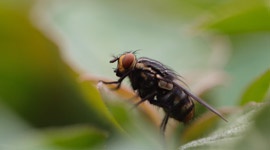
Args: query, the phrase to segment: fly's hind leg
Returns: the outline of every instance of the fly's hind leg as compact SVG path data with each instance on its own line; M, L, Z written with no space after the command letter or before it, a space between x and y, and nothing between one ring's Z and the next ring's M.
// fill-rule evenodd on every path
M163 137L165 137L165 134L166 126L168 122L169 118L169 114L166 113L161 123L160 127L160 131Z

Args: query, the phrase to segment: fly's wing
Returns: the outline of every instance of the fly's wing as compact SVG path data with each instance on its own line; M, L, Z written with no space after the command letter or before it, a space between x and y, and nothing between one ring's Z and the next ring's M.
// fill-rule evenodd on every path
M141 63L145 65L145 66L150 68L155 72L160 75L164 78L172 80L177 79L181 76L176 73L175 72L175 71L171 69L167 66L156 60L151 59L146 57L142 57L138 59L138 63Z
M225 121L228 122L223 116L223 115L207 103L205 101L191 93L191 92L176 82L175 81L173 82L174 86L176 86L185 93L193 99L208 109L218 116Z
M180 84L181 87L183 87L187 89L189 89L188 85L180 78L184 78L178 74L172 69L158 61L145 57L142 57L138 59L138 62L141 63L145 64L146 66L151 68L158 74L163 78L167 80L171 83L172 82L177 82L175 83Z
M140 63L142 63L148 67L154 70L154 72L155 72L161 76L159 79L163 80L169 83L173 83L174 86L178 87L179 90L181 90L193 99L201 104L218 116L227 122L227 120L223 117L221 113L220 113L215 109L207 103L200 98L189 92L187 84L180 79L181 76L176 73L176 72L158 61L149 58L143 57L142 57L138 59L139 64Z

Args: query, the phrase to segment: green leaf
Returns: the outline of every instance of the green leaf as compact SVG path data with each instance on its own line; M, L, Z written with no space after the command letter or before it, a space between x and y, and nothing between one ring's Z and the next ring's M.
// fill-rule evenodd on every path
M195 120L185 128L182 134L181 141L183 143L189 142L196 139L200 138L200 137L209 133L213 131L216 127L219 122L226 123L228 122L225 122L215 114L211 112L207 112L202 115L197 119ZM227 107L225 108L217 110L222 114L227 116L227 114L231 114L237 111L239 109L235 108L231 108Z
M270 116L269 118L270 112L270 105L267 103L265 103L263 108L253 117L253 128L251 128L244 134L244 138L238 141L234 147L234 149L239 150L252 150L257 149L264 150L269 149L270 145L269 141L270 137L270 132L269 128L270 124Z
M101 117L103 120L104 118L107 120L122 133L126 133L125 132L119 124L111 113L108 109L101 97L100 93L98 92L97 88L94 87L91 83L86 81L82 81L80 84L82 94L85 98L85 99L88 103L90 107L94 109L98 112L100 118ZM95 117L97 117L96 115Z
M86 99L93 98L93 102L96 98L96 96L86 97L81 93L78 81L78 74L66 62L62 57L60 50L57 45L48 38L32 24L27 7L20 9L11 4L4 4L0 1L0 16L1 20L0 25L0 94L0 101L2 102L16 112L32 125L38 127L43 127L59 125L67 125L79 123L88 123L109 129L112 125L108 122L106 117L97 117L100 110L99 110L86 104ZM88 92L91 94L99 94L95 88L90 88Z
M269 91L270 85L270 69L268 70L258 78L251 83L247 88L243 94L240 103L240 105L244 105L250 102L263 102L265 98L265 97Z
M25 122L18 116L0 103L0 149L17 150L15 149L26 150L55 150L64 149L68 150L75 149L83 149L96 148L103 145L105 141L106 141L108 137L108 133L102 130L92 127L85 125L81 125L61 127L38 130L33 128Z
M146 9L145 1L135 2L124 2L124 8L121 1L115 0L109 3L100 1L92 2L81 0L78 1L70 1L64 4L54 1L50 3L42 3L41 7L36 14L40 14L36 21L45 24L49 24L49 26L42 26L47 33L52 34L60 33L68 44L68 50L67 55L77 66L87 72L104 77L110 78L115 77L112 68L117 64L109 64L112 55L118 55L126 51L140 49L142 50L138 52L138 57L146 56L160 61L173 68L180 73L191 68L206 68L210 65L204 60L208 60L211 47L211 43L202 37L195 37L186 33L186 29L182 24L174 22L179 22L179 15L175 14L175 11L180 11L179 7L182 7L189 11L189 9L175 1L169 1L168 8L151 1ZM163 12L171 11L172 7L174 10L172 14L175 15L173 20L169 22L167 20L169 16L158 15L155 10L166 9ZM48 20L42 19L45 16Z
M212 12L212 16L203 23L201 25L199 28L206 29L215 30L224 33L229 34L253 32L262 31L269 31L270 29L270 24L269 5L265 5L266 1L264 0L251 1L235 0L237 1L232 1L216 10ZM237 6L239 7L234 7Z
M94 148L103 145L106 139L107 139L107 135L105 132L95 128L84 126L71 126L73 127L57 128L46 130L45 131L46 137L48 145L51 145L59 148L74 149L79 149Z
M234 147L236 146L241 139L247 138L249 138L244 135L253 127L253 121L255 116L260 112L261 108L262 107L254 105L256 106L248 107L244 108L243 110L237 113L232 117L228 119L230 121L227 123L223 123L218 126L220 127L215 129L217 130L210 135L197 140L192 141L182 146L178 149L183 150L199 149L206 150L218 149L219 150L238 149Z

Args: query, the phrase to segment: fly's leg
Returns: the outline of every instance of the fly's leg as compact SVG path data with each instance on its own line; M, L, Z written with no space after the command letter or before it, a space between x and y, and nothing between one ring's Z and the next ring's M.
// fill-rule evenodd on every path
M164 138L165 136L165 131L167 123L168 123L169 115L170 114L166 113L161 123L160 127L160 131L163 136Z
M116 81L115 81L108 82L100 80L99 82L101 82L105 84L116 84L118 85L114 88L111 88L111 90L118 90L121 86L122 81L132 72L130 71L127 72L123 75Z
M170 104L173 99L174 101L174 98L173 98L175 94L174 93L172 90L171 92L165 93L167 94L158 95L157 100L150 99L149 102L154 105L164 108Z
M150 100L156 95L156 92L154 92L150 94L140 100L139 102L135 103L133 107L131 108L133 109L137 107L139 105L147 100L151 101Z
M101 82L105 84L109 84L107 85L112 84L117 84L117 86L113 88L110 89L113 90L118 90L121 86L121 84L122 80L120 80L108 82L100 80L99 82ZM120 77L120 79L121 79L121 78Z

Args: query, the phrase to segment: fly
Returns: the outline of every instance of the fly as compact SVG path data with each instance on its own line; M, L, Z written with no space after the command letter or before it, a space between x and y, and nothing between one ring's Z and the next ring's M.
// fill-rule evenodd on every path
M164 110L165 114L160 126L160 131L164 134L169 118L172 118L178 121L185 123L189 122L193 118L195 109L193 100L197 101L218 116L225 121L228 121L219 112L204 101L190 92L185 88L178 83L183 81L181 81L178 74L158 61L146 57L136 58L135 52L126 52L117 57L115 57L109 63L113 63L117 62L117 67L114 71L119 78L117 81L108 82L104 81L100 81L106 84L116 84L115 89L119 89L123 80L128 77L131 83L133 90L136 91L141 99L136 105L136 106L146 101L149 101L149 103L160 107Z

